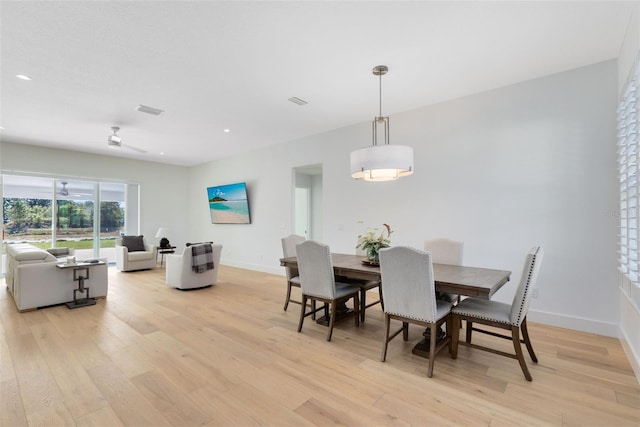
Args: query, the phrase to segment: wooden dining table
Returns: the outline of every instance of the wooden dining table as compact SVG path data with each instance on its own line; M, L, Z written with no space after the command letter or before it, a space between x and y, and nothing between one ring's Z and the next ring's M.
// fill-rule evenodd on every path
M489 299L506 283L510 280L511 271L434 263L433 268L435 287L438 292L458 294L464 296L471 296L485 299ZM350 254L331 253L334 275L352 279L381 281L381 272L379 266L370 264L362 256ZM428 358L429 353L429 337L425 336L413 349L411 353ZM298 268L296 257L280 258L280 265L294 269Z
M488 299L505 284L509 281L511 273L510 271L434 263L433 267L435 287L437 292L451 293ZM372 280L381 281L380 267L376 265L366 264L362 256L350 254L331 253L332 262L335 275L351 279ZM288 257L280 259L281 266L297 269L297 257Z

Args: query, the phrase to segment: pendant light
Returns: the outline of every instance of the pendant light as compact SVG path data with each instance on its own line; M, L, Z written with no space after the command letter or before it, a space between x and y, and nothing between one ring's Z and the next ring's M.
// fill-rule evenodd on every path
M373 74L379 76L380 98L380 105L379 116L372 121L373 142L372 146L362 148L351 152L350 160L351 168L351 176L356 179L363 179L367 181L386 181L395 180L401 177L411 175L413 171L413 147L398 145L389 145L389 117L382 117L382 76L388 72L388 66L380 65L373 68ZM384 126L384 144L378 145L378 126Z

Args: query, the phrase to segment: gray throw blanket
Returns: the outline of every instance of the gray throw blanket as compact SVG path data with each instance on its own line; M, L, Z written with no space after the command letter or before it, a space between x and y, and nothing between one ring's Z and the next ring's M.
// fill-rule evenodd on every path
M191 247L192 253L192 270L196 273L202 273L208 270L214 269L212 246L211 244L203 244L201 245L195 245Z

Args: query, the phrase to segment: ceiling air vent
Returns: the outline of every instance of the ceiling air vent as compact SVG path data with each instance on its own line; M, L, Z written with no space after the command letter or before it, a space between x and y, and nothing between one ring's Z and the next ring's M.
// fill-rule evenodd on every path
M304 105L308 104L308 102L304 100L297 97L292 97L288 99L288 100L293 103L300 106L304 106Z
M162 110L147 106L143 105L139 105L136 108L137 111L149 114L156 115L160 115L165 110Z

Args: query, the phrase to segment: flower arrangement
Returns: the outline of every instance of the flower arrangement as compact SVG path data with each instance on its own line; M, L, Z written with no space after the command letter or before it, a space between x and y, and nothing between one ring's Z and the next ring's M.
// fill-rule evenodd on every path
M391 243L390 236L392 232L391 227L387 224L383 224L384 228L381 232L377 227L368 231L364 234L358 236L358 242L357 249L361 248L366 252L368 261L378 262L379 258L378 253L379 249L389 247ZM386 237L384 236L386 231Z

